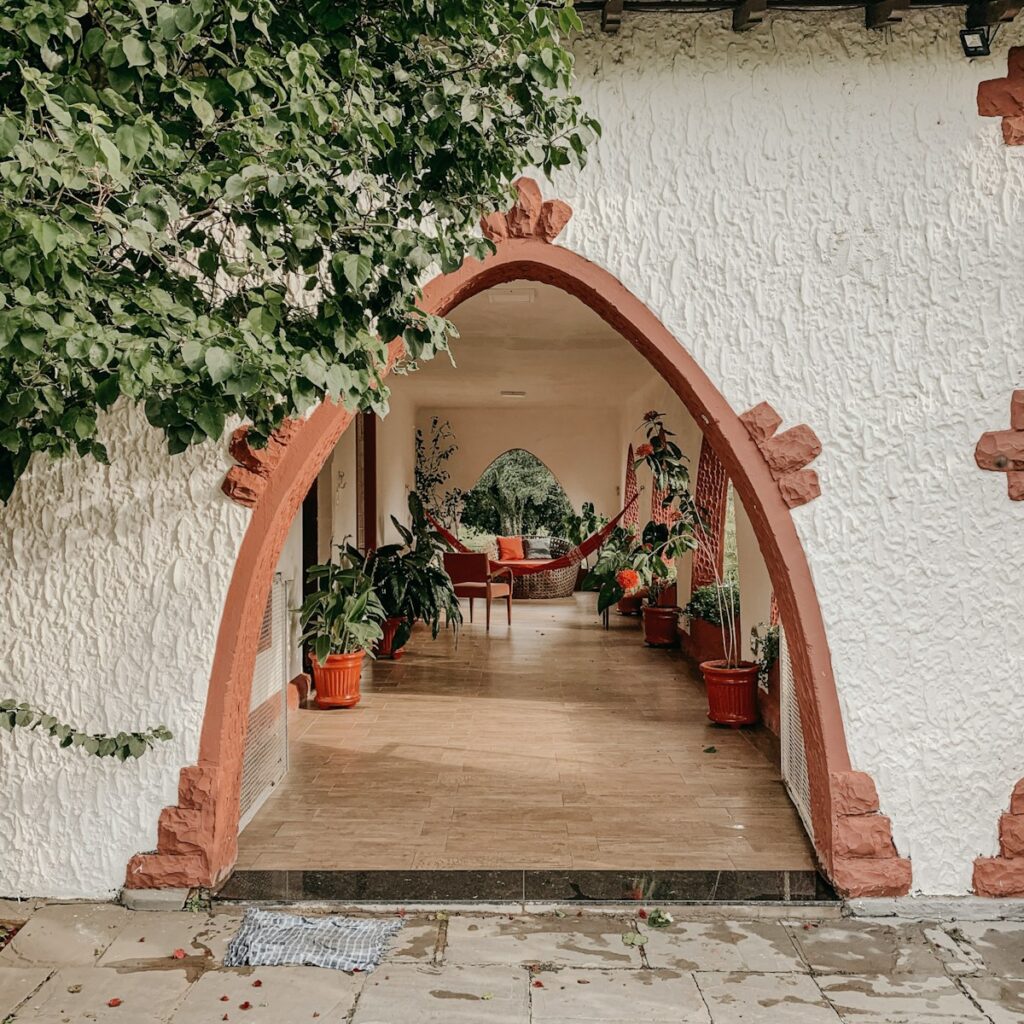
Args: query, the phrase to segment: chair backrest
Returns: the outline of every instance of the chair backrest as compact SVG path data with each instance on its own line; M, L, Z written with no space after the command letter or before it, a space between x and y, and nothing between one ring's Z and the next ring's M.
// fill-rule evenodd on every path
M445 569L454 584L473 582L479 583L486 582L489 576L489 560L486 553L459 553L445 552L443 556Z

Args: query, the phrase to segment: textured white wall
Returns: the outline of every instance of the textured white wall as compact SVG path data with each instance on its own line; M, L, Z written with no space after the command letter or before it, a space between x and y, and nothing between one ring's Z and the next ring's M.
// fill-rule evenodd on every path
M731 34L725 17L628 16L618 37L589 36L577 45L582 93L605 129L590 166L546 190L570 201L576 213L561 240L619 276L688 347L739 411L769 398L791 424L806 420L821 436L823 498L794 513L822 597L854 764L874 774L901 852L913 858L915 888L927 892L967 892L973 856L996 851L996 820L1024 766L1024 681L1019 622L1024 575L1024 508L1006 500L1004 479L975 469L971 450L982 431L1006 426L1010 389L1023 383L1024 152L1003 148L997 122L977 118L974 96L978 80L1004 74L1006 46L1024 41L1021 26L1002 30L994 59L969 64L959 53L957 13L915 13L892 32L868 34L851 13L777 15L752 33ZM3 691L23 695L88 728L112 730L163 721L175 731L175 741L127 767L98 761L33 735L0 735L0 892L95 897L118 887L129 855L154 845L157 813L175 798L178 766L193 762L223 597L249 512L231 505L217 490L229 459L215 444L172 459L139 414L120 410L104 421L113 465L36 462L0 521L0 613Z
M20 730L0 735L0 895L105 896L120 888L129 856L155 846L158 811L176 800L179 766L194 763L217 630L234 559L249 515L218 491L230 461L223 445L207 444L171 459L159 433L149 428L140 412L120 405L100 423L112 459L109 467L74 459L57 462L36 458L0 517L0 693L32 702L85 730L115 732L164 723L175 739L126 764L59 748L53 739Z
M1015 780L1024 776L1024 663L1019 622L1024 586L1024 506L1007 501L1003 477L975 469L971 453L981 432L1007 426L1010 389L1024 383L1024 150L1003 147L998 121L978 118L974 94L979 80L1005 75L1007 46L1024 42L1024 25L1002 29L994 58L971 63L962 58L956 33L961 12L915 13L891 32L867 33L855 12L775 15L754 32L731 34L723 16L627 16L617 38L600 37L593 19L576 50L584 100L605 128L594 158L578 179L566 174L546 193L566 199L576 212L560 241L618 275L692 352L738 411L768 398L791 425L807 421L822 438L822 498L794 513L823 605L854 766L874 775L901 853L912 857L916 891L949 893L969 890L972 859L997 849L996 824Z

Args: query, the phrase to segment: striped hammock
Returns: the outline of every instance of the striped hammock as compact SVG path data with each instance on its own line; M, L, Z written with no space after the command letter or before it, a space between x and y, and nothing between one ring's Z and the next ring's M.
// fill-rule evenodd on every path
M523 576L567 568L577 564L601 547L626 513L637 500L639 495L635 494L613 519L564 555L556 558L543 561L512 561L490 560L491 571L499 569L509 569L514 576ZM471 549L465 546L456 536L446 529L427 512L428 520L454 551L462 553L473 553Z

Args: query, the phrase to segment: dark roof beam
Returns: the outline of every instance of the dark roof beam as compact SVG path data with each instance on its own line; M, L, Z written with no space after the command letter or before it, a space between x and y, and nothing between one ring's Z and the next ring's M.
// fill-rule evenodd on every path
M732 29L737 32L746 31L759 26L764 18L768 8L767 0L742 0L733 7Z
M1024 5L1018 0L983 0L983 2L971 3L967 5L966 14L966 27L973 29L999 25L997 24L1013 21Z
M904 14L909 10L911 0L883 0L879 2L865 4L865 24L868 29L877 29L893 25L902 22Z
M609 34L616 34L621 24L624 5L624 0L605 0L601 9L601 27L603 31Z

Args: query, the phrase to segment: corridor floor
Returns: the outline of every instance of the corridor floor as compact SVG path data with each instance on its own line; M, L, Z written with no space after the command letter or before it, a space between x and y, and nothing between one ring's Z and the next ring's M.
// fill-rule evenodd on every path
M703 687L679 652L645 648L638 621L612 615L609 631L601 629L591 593L560 601L515 603L511 628L497 615L488 635L480 617L464 626L456 646L449 632L435 641L419 630L399 662L367 662L361 704L350 710L299 710L290 716L290 773L240 836L238 869L423 869L500 868L798 870L814 866L809 842L783 787L766 732L713 727L707 720Z

